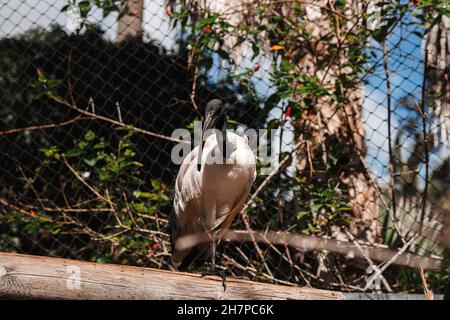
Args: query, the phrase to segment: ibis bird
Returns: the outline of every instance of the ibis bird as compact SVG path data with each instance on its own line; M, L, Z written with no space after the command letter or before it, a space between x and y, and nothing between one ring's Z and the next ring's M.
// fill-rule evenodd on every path
M248 138L227 131L227 110L220 99L213 99L206 105L200 145L193 149L182 162L175 184L174 211L170 219L172 252L172 263L178 270L183 270L193 264L197 267L207 260L211 259L212 268L215 272L216 247L236 216L244 205L256 176L256 158L248 143Z

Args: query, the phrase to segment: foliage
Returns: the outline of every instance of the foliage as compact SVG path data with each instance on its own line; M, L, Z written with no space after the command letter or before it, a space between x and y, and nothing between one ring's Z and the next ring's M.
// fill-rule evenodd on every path
M60 11L63 12L67 12L73 10L78 14L81 19L80 24L77 30L78 34L84 27L89 28L96 27L89 23L88 19L90 12L96 8L100 8L102 12L103 18L105 18L114 12L118 13L118 19L126 15L132 16L136 16L137 13L130 10L131 9L128 2L120 0L84 0L80 1L76 0L67 0L67 4L62 7Z
M31 208L29 213L13 211L6 215L5 225L8 229L2 239L6 246L10 242L17 248L25 249L30 238L34 240L39 247L49 247L48 254L57 256L66 255L102 262L119 262L125 264L147 264L146 256L161 250L162 243L168 239L164 236L152 236L150 230L158 230L157 217L170 203L167 187L156 180L145 181L141 176L142 164L137 161L132 139L133 132L118 128L120 137L115 145L109 144L104 137L98 138L93 131L88 131L82 139L75 141L72 149L63 152L56 146L41 149L41 154L43 158L42 165L35 169L35 179L24 179L24 191L32 190L43 198L47 196L45 189L37 192L41 175L56 168L61 175L61 188L65 194L73 195L65 208L59 208L61 214L55 214L53 210L44 205L39 212ZM95 197L95 193L106 195L101 198ZM47 200L49 206L56 205ZM59 244L53 247L52 243Z
M70 35L56 27L49 32L41 29L31 30L20 36L0 39L0 71L0 93L3 99L0 114L5 120L3 130L50 124L56 126L41 130L25 130L12 135L0 136L1 153L2 173L0 177L0 196L15 207L0 207L0 245L3 250L161 267L168 257L167 218L172 209L170 203L173 180L177 168L170 160L170 150L174 142L141 135L120 126L112 126L100 121L79 116L78 112L67 107L73 104L85 110L94 108L100 116L116 118L119 104L123 121L147 130L170 136L173 129L187 127L197 115L189 100L192 77L186 70L186 49L181 41L179 52L168 53L156 43L131 39L119 44L104 39L101 30L93 27L78 35ZM212 85L202 82L197 86L197 98L203 101L217 97L226 97L238 108L252 109L254 105L251 99L238 98L233 89L224 84ZM251 124L257 121L248 114L235 114L234 118L241 123ZM100 198L78 178L83 180L104 198ZM65 101L67 105L61 104L59 99Z
M349 132L340 137L328 136L320 142L318 136L308 125L308 119L312 123L319 104L336 105L337 113L351 103L350 94L358 88L360 75L366 71L368 59L366 47L371 39L383 44L399 22L408 14L414 17L413 23L425 33L438 22L441 16L449 14L448 3L444 1L408 1L377 2L375 11L365 7L357 18L348 16L347 1L338 1L320 8L324 21L329 22L331 32L313 36L315 30L302 18L306 16L305 7L294 1L292 5L261 1L258 5L236 9L248 12L237 22L225 14L221 14L195 2L174 0L170 13L175 25L179 25L191 49L191 69L207 72L215 68L212 61L219 59L221 65L227 66L228 76L238 83L248 83L255 79L259 68L258 61L263 57L271 62L269 77L273 92L262 100L264 110L284 109L281 115L267 121L267 127L283 129L288 119L294 126L294 141L304 141L310 148L301 149L309 153L306 166L291 175L280 173L259 195L254 207L249 210L254 228L291 231L309 234L330 236L342 227L349 227L355 218L349 203L350 198L349 191L343 180L355 172L364 172L363 165L350 150L356 143L349 138ZM282 265L283 259L278 251L266 257L271 265ZM412 288L420 287L420 283L404 278L405 287ZM252 49L243 57L236 59L242 45ZM313 73L302 61L314 60ZM327 81L327 76L332 72L336 77L336 81ZM380 22L373 28L369 22L378 18ZM265 177L261 177L257 184L264 182ZM249 68L242 67L242 59ZM414 188L414 182L407 185Z

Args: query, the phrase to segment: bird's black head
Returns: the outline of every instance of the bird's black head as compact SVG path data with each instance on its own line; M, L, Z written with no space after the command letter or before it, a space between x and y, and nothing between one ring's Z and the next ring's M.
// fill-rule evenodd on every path
M227 110L224 106L222 101L219 99L214 99L209 101L205 109L205 117L202 131L204 133L208 130L214 128L222 130L226 128Z
M203 130L205 133L207 129L216 128L222 130L226 126L227 110L224 106L222 101L219 99L214 99L209 101L205 109L205 120Z
M205 114L207 115L211 114L211 115L220 113L224 110L224 106L222 101L219 99L214 99L210 101L209 101L205 109Z

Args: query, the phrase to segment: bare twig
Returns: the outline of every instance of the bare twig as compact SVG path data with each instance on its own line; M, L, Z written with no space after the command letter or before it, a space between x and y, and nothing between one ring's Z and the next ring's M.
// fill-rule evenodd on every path
M344 231L352 242L354 243L359 250L365 259L373 269L375 271L379 271L379 267L375 264L369 256L366 251L363 250L358 241L349 231L345 229ZM381 280L387 291L392 292L392 290L389 284L381 272L378 276L381 277ZM364 289L367 289L367 285L366 288Z
M192 83L190 98L190 100L194 108L194 109L199 117L202 118L199 108L195 100L196 94L197 82L199 75L199 70L198 65L195 65ZM188 63L187 70L191 69L194 64L194 60L197 49L197 47L201 38L201 35L196 41L193 47L188 56Z
M48 218L47 218L39 216L40 215L33 214L14 205L10 203L4 199L0 198L0 204L1 204L17 211L21 213L34 218L41 221L46 222L50 222L53 220Z
M423 147L425 166L425 174L424 183L425 183L422 195L422 201L421 206L422 210L421 215L421 230L426 213L426 209L428 193L429 177L429 145L427 129L426 102L425 104L427 88L426 84L428 69L428 50L427 46L429 42L427 40L426 44L424 56L424 67L422 83L422 89L420 105L419 111L420 111L422 121Z
M395 169L395 164L396 160L394 158L392 144L392 123L391 119L392 115L391 100L391 87L390 70L388 64L387 41L388 40L384 40L382 45L383 55L383 65L385 74L386 82L387 110L388 114L387 115L388 139L389 165L388 163L389 171L391 176L389 184L392 202L392 206L391 206L394 217L397 217L396 211L397 207L395 187L396 180L394 175Z
M62 208L56 207L42 207L42 210L49 212L58 212L77 213L83 213L102 212L113 212L114 210L110 208L80 208L60 207Z
M264 4L271 4L296 3L313 6L332 12L334 14L338 15L342 18L348 20L348 17L337 11L325 6L318 2L309 1L291 0L268 0L264 1L258 0L254 0L256 1L246 3L246 7L242 8L242 4L237 5L229 7L224 13L224 15L230 15L243 12L244 11L251 11L249 10L256 7L260 8Z
M199 72L198 67L197 65L194 70L193 82L192 83L190 98L192 105L193 105L196 112L200 117L201 119L201 114L198 106L195 100L196 99L196 95L197 81L199 76Z
M417 235L414 235L410 240L403 245L401 249L386 262L384 264L382 267L376 270L373 276L376 277L379 275L380 275L404 253L407 249L414 241L417 237Z
M73 48L71 48L69 52L67 66L67 79L68 91L70 99L72 105L75 105L76 103L74 98L73 93L71 78L71 70L72 60Z
M120 104L117 102L116 101L116 106L118 117L120 123L123 123L123 121L122 117Z
M85 119L87 118L83 118L79 115L71 119L60 123L56 123L39 125L31 126L22 128L18 128L2 131L0 131L0 135L6 135L32 131L40 130L45 129L62 127L73 123L79 120Z
M422 281L422 285L423 287L424 293L428 300L432 300L434 299L433 294L429 289L427 283L425 276L424 271L422 267L423 266L420 266L418 267L420 276Z
M227 241L250 242L256 241L257 242L267 244L268 241L274 245L288 245L303 252L314 251L321 251L325 250L333 253L340 254L350 259L356 257L363 257L361 250L366 253L370 260L384 262L383 267L379 269L383 272L392 264L410 267L417 267L420 265L429 270L438 270L450 268L450 260L433 257L429 257L411 253L405 253L406 249L410 246L417 236L413 236L400 250L391 249L385 246L377 246L358 242L359 248L354 243L309 235L303 235L280 231L276 232L272 231L263 232L257 231L237 230L229 230L225 234L223 240ZM183 247L190 247L199 243L210 241L208 237L196 234L183 237Z
M136 132L151 136L170 141L180 143L191 143L185 141L160 134L156 133L140 128L134 126L129 124L123 123L117 120L100 115L90 111L84 110L76 106L69 103L61 98L56 96L52 96L53 100L58 103L65 106L93 119L95 119L110 123L122 127L127 128Z
M110 205L113 210L114 205L111 201L111 200L105 197L99 193L99 191L85 181L79 174L68 162L64 154L62 154L62 158L64 163L77 179L91 191L100 199L101 199Z

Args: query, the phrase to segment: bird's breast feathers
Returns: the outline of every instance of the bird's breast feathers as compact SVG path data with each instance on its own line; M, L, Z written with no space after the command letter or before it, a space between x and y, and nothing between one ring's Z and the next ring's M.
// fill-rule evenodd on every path
M183 210L187 202L192 200L201 201L202 196L206 193L214 193L223 191L230 188L241 189L246 189L248 185L252 184L256 177L256 157L248 144L248 140L244 137L231 133L227 133L227 138L229 142L230 154L225 163L218 146L216 136L213 134L206 139L202 158L202 167L201 171L197 171L198 153L198 147L191 151L184 160L177 178L176 183L175 198L176 206Z
M228 156L225 160L226 160L225 164L231 165L235 168L248 167L256 167L256 158L248 143L248 138L240 136L234 133L228 132L227 137L228 142L226 146L226 153ZM208 137L205 142L203 155L202 159L202 163L209 165L224 164L224 160L218 144L216 135L214 134Z

